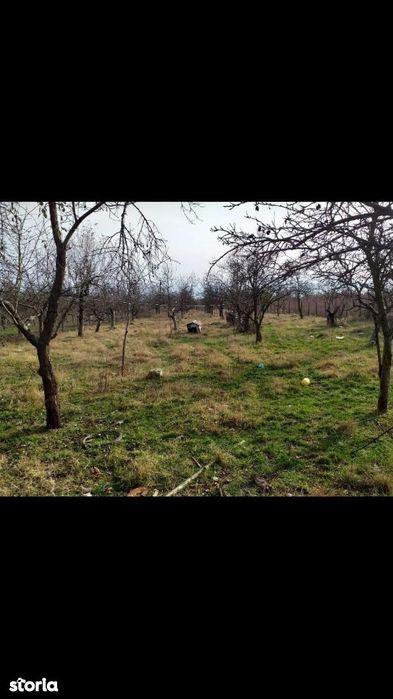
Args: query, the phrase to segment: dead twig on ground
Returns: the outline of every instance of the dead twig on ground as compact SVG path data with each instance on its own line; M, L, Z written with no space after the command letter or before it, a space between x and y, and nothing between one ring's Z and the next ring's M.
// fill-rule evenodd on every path
M90 442L95 438L101 437L102 436L101 432L96 435L92 434L88 434L87 436L83 438L82 443L83 448L87 448ZM123 433L119 430L115 430L118 434L118 435L114 440L108 441L101 445L95 445L98 446L105 446L108 444L114 444L119 442L122 441L123 437Z
M382 432L374 438L358 448L352 452L352 455L363 449L364 449L380 439L383 436L393 431L393 426L392 426Z
M198 478L201 473L206 470L213 465L214 461L213 461L206 465L201 466L197 459L192 456L190 457L199 468L195 473L171 491L164 496L166 497L170 497L176 494L185 488L189 483ZM158 491L154 491L153 496L158 495Z
M90 434L89 434L83 438L82 442L82 446L85 448L87 448L88 442L91 441L94 435Z

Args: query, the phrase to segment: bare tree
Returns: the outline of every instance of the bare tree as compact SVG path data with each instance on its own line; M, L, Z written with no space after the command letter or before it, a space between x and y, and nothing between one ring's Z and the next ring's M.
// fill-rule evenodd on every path
M245 215L257 224L257 232L252 234L239 230L234 226L213 229L221 233L220 239L229 248L224 255L240 250L260 250L273 243L281 253L286 254L290 252L296 256L297 271L350 260L356 269L367 270L371 278L378 324L383 336L383 346L381 354L380 386L377 409L380 414L387 411L392 359L392 325L389 319L387 299L390 293L391 273L388 272L393 249L393 202L288 202L281 204L265 202L254 202L255 211L258 215ZM270 209L279 214L281 219L278 223L274 220L269 223L260 216L259 211L266 212ZM240 206L244 202L230 203L229 208Z
M227 300L226 295L226 287L224 281L217 275L210 274L203 280L203 299L206 311L207 312L211 313L215 306L219 309L219 317L224 318L224 307Z
M176 305L180 313L182 319L184 315L194 304L194 290L195 280L193 275L186 277L182 277L178 278L177 287L176 299L177 301Z
M130 324L138 314L140 306L142 291L142 283L149 271L142 263L133 258L127 258L122 264L120 272L120 286L119 290L125 300L123 302L126 306L126 322L123 336L121 366L121 375L124 375L126 349L127 338Z
M39 366L39 373L42 379L45 399L46 415L46 424L48 429L55 429L61 426L58 386L50 358L50 343L57 335L61 322L59 315L59 303L64 290L67 262L67 254L72 238L84 222L98 211L105 211L119 221L119 228L117 233L103 237L103 248L120 257L130 256L138 250L151 268L156 268L161 261L160 257L165 249L164 242L160 238L155 224L148 220L135 202L49 202L40 202L30 210L24 225L29 243L29 249L45 247L45 235L50 237L53 254L53 272L48 279L48 289L42 326L38 333L33 333L20 312L18 301L19 276L15 275L11 293L6 284L0 281L0 305L27 340L36 348ZM13 204L2 207L1 218L1 234L2 246L1 259L2 275L11 267L18 268L17 253L11 244L16 228ZM139 218L136 226L132 228L127 218L129 208L137 212Z
M342 315L344 309L345 301L342 291L342 285L330 279L328 279L322 286L322 297L325 303L327 326L333 327L337 325L338 320ZM321 271L318 275L321 276Z
M95 333L99 332L102 323L106 318L108 314L108 306L107 301L105 297L105 292L102 288L96 291L90 296L88 306L89 312L94 316L96 324L95 329Z
M237 314L240 319L240 330L248 331L251 320L254 330L256 343L262 342L262 323L268 309L273 303L278 302L289 294L288 280L291 275L291 269L287 264L281 265L279 261L279 254L274 247L266 248L259 254L249 255L245 252L238 252L230 261L229 266L231 273L231 285L229 289L230 297L235 301L234 306Z
M77 300L78 310L78 336L83 338L84 332L85 311L88 299L92 286L97 283L99 279L107 274L109 270L110 260L101 252L99 242L95 240L92 228L78 231L74 237L73 243L70 249L68 269L69 277L69 282L72 288L68 294L72 296L74 294Z
M300 319L303 319L304 315L303 304L304 298L310 294L312 289L310 281L300 274L296 272L293 276L291 290L294 294L296 299L298 311Z
M266 248L260 256L253 256L247 259L247 279L250 291L250 295L252 302L252 318L254 326L256 338L256 343L262 342L262 325L264 317L268 309L274 302L279 301L289 295L288 279L292 275L289 266L281 266L278 260L279 256L275 250Z
M174 330L177 331L177 316L178 310L176 304L175 283L175 275L173 267L169 264L165 263L162 268L159 278L161 283L160 286L161 291L166 301L168 317L172 320Z
M229 310L232 316L231 321L238 332L245 333L249 331L252 311L252 305L247 284L247 278L244 265L244 260L240 254L230 256L225 266L221 266L222 275L221 282L224 288Z

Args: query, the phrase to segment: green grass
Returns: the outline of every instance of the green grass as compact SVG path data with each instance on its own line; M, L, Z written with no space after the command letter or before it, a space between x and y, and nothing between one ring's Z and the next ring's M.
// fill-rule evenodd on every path
M202 464L213 462L212 467L183 491L183 495L264 495L254 480L257 475L267 480L270 495L389 495L393 489L393 442L388 436L367 448L353 452L391 423L391 412L375 421L378 380L375 349L368 347L370 324L355 322L330 330L323 319L268 315L264 325L262 346L256 346L252 336L237 335L219 319L204 315L202 336L187 335L184 318L177 333L171 333L168 319L163 316L134 321L130 331L127 349L127 371L122 380L119 372L123 328L113 330L103 327L97 335L90 327L82 340L71 331L60 334L53 344L52 357L58 378L64 427L57 431L45 432L43 398L34 350L25 340L6 342L0 348L0 495L79 495L88 490L97 495L124 495L135 486L146 486L150 495L157 488L162 495L186 479L197 468L190 457L195 456ZM163 367L163 379L156 381L145 378L150 368ZM307 388L300 383L306 375L312 380ZM262 360L266 368L257 369Z

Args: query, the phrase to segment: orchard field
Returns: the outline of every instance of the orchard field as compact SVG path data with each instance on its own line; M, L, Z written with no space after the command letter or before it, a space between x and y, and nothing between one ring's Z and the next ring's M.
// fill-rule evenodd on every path
M202 335L186 333L186 323L193 315L181 319L178 332L171 331L171 321L163 314L133 321L128 337L126 368L123 378L120 373L123 325L111 330L104 324L96 334L93 327L86 328L84 338L78 338L73 330L60 333L52 345L52 358L59 385L63 428L46 432L43 396L34 348L24 339L1 334L0 359L0 496L80 496L124 496L137 489L136 493L165 495L199 469L192 457L202 465L213 464L179 493L183 496L259 496L390 495L393 491L393 442L388 435L362 448L393 422L390 409L383 417L377 417L378 375L376 351L368 343L372 328L370 322L346 321L338 328L329 328L323 318L267 315L263 327L263 344L256 346L252 335L237 334L221 318L201 313ZM160 367L163 371L162 379L147 379L148 370ZM303 377L311 378L309 387L301 384Z

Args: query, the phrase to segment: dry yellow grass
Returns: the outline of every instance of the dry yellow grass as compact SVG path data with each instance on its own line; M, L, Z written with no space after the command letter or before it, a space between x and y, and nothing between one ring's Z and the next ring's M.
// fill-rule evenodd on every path
M286 385L284 379L283 379L279 377L273 377L270 383L271 391L276 394L280 395L280 394L284 393Z

